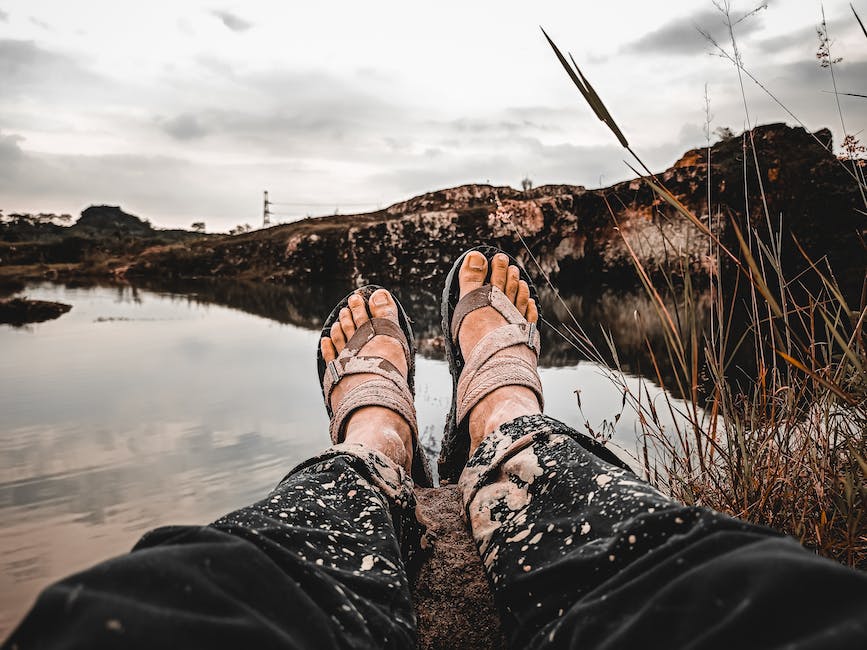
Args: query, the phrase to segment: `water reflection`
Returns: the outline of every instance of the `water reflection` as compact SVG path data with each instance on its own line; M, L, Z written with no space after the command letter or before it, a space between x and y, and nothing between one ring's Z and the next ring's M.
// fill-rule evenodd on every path
M246 283L196 283L178 286L95 286L43 284L27 288L28 297L71 303L74 309L59 319L22 329L0 326L0 610L0 635L5 635L45 584L108 556L127 550L146 529L169 523L205 523L264 494L296 463L326 446L327 421L315 377L315 351L321 319L349 287L333 286L287 288ZM575 390L581 388L587 420L596 428L621 410L621 395L593 363L581 362L579 353L551 334L545 338L542 377L549 413L580 429L584 420L576 407ZM397 289L397 293L414 320L423 353L417 364L417 404L423 446L432 459L439 453L439 438L450 395L450 378L436 346L439 327L437 295ZM639 297L605 295L569 297L566 301L591 332L595 323L630 323L629 309L645 309ZM635 421L626 414L618 422L614 442L627 450L635 450Z
M645 336L656 349L664 349L663 334L651 302L641 289L627 290L603 286L579 289L574 288L557 296L549 287L540 287L540 300L547 322L558 324L574 324L573 317L580 324L603 361L610 363L612 358L604 332L610 332L616 342L619 359L624 370L637 375L649 369ZM319 330L323 317L352 287L345 284L298 285L288 286L255 283L196 280L189 280L172 284L167 293L165 284L145 283L140 285L177 300L226 306L282 323ZM420 353L431 359L444 359L441 341L440 292L422 288L390 287L399 298L411 318ZM542 328L544 342L540 364L544 366L570 366L582 361L597 361L601 360L579 350L571 343L543 323ZM138 288L127 287L118 289L137 296Z

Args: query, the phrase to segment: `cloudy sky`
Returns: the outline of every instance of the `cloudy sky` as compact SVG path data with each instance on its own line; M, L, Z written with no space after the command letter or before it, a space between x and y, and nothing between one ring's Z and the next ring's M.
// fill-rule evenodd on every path
M741 129L747 124L735 69L697 32L696 25L724 40L722 17L709 0L609 0L605 2L389 1L316 3L206 0L127 2L115 0L0 0L0 210L78 212L91 203L117 204L162 226L185 226L204 219L210 232L261 220L262 191L267 189L287 221L294 217L374 209L434 189L476 182L517 186L526 174L536 183L606 185L630 176L616 141L588 109L559 66L539 30L541 24L564 50L571 51L637 150L653 168L666 168L688 148L704 144L705 84L711 101L712 125ZM817 65L815 30L822 14L819 0L769 0L766 9L735 27L745 66L767 85L811 130L831 126L839 143L842 131L828 72ZM867 43L846 1L825 0L841 91L867 92ZM751 83L747 95L752 123L793 120ZM847 132L859 133L867 124L867 99L843 98ZM736 17L756 5L733 1ZM867 0L855 0L856 11L867 20Z

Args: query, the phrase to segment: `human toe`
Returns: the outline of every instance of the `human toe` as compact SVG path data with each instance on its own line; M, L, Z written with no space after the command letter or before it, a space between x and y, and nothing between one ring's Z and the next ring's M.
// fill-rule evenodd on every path
M322 337L320 341L320 348L322 356L325 362L328 363L336 358L337 354L335 347L330 337Z
M352 337L356 329L352 314L349 308L344 307L340 310L338 319L342 330L347 341Z
M529 323L534 323L538 322L538 310L535 299L529 298L526 314L526 318Z
M374 318L386 318L392 320L397 321L398 312L396 303L390 292L385 289L378 289L371 294L369 302L370 312Z
M491 274L490 283L498 288L502 291L505 291L509 262L508 257L502 253L496 253L491 262Z
M348 299L349 310L350 310L354 324L356 328L369 320L369 317L365 301L362 295L358 293L353 293Z
M331 325L330 335L334 347L338 354L346 345L346 339L339 321L338 321Z
M526 316L527 309L530 297L529 286L524 280L519 280L518 287L515 303L516 307L522 316Z
M507 272L507 278L504 292L511 302L515 302L517 294L520 276L520 272L517 266L509 265Z
M461 297L474 290L481 287L484 283L487 272L488 264L487 260L483 254L477 251L472 251L465 256L458 275Z

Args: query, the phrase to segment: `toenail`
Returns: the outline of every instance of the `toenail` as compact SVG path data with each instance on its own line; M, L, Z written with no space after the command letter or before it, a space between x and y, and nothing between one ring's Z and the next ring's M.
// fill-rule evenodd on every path
M469 268L473 270L479 271L484 269L484 258L476 255L471 255L469 261Z
M380 306L384 306L388 304L388 297L385 293L381 293L374 296L373 299L374 304Z
M503 264L507 263L508 260L505 255L501 254L496 254L496 258L499 263Z
M349 297L348 302L354 305L358 305L361 301L361 297L357 294L353 294Z

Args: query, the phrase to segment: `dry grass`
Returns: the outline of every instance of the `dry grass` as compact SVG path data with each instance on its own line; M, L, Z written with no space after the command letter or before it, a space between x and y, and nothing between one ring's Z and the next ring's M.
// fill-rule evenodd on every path
M616 372L611 375L639 416L643 432L643 465L649 480L682 502L709 507L787 532L823 555L852 566L867 567L867 351L864 334L867 304L850 305L828 267L806 258L808 272L788 278L781 260L784 241L765 210L765 224L745 222L732 213L698 217L677 200L639 159L604 104L570 56L568 60L545 33L556 56L594 112L645 172L644 181L678 216L692 222L705 239L712 269L709 278L696 278L690 268L670 268L672 281L653 281L636 254L632 255L634 267L665 333L663 346L648 346L658 382L671 396L665 404L653 404L645 394L632 392ZM729 24L730 50L713 43L735 65L742 88L747 73L735 40L735 24L728 3L714 2ZM865 196L863 164L845 157L840 162ZM562 324L559 332L583 348L589 342L577 322ZM761 169L749 130L743 136L744 153ZM710 281L710 307L701 305L696 284ZM675 371L666 382L660 369L663 361ZM617 367L617 344L610 340L610 352ZM831 73L837 60L823 50ZM732 234L730 247L721 240L723 229ZM825 39L820 45L830 47L824 22ZM664 408L673 418L659 417Z

